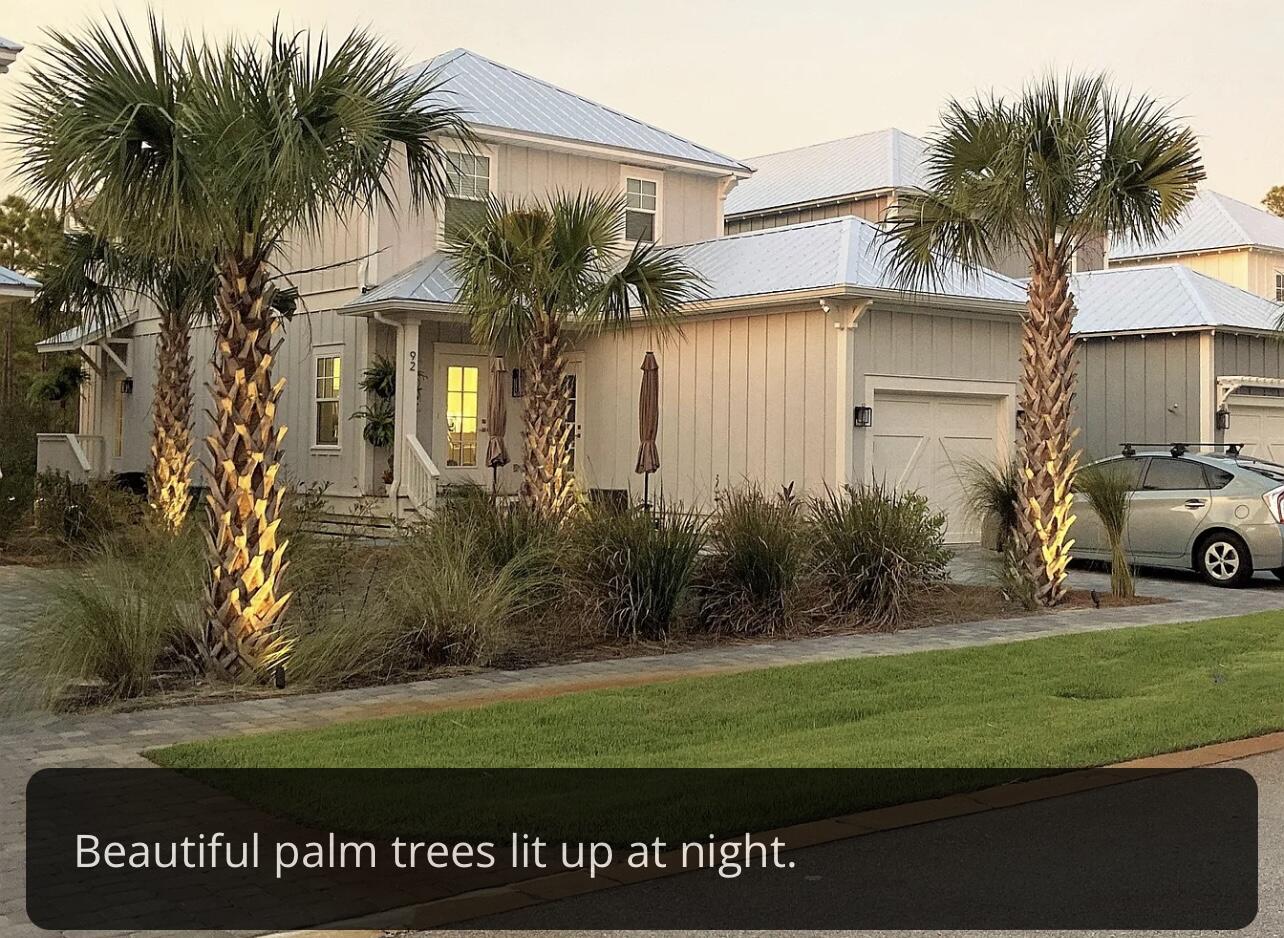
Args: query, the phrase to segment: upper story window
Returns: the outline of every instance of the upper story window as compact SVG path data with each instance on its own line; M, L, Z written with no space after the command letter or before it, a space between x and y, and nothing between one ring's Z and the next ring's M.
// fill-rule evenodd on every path
M1275 298L1277 302L1284 302L1284 271L1275 271Z
M453 151L448 151L446 173L448 189L444 208L443 231L446 238L451 238L484 219L487 202L491 193L491 156L483 154Z
M339 416L341 381L341 357L336 354L320 354L316 357L315 404L315 427L314 444L318 446L339 446Z
M630 241L653 242L659 240L659 197L660 182L658 177L649 177L625 174L625 238Z

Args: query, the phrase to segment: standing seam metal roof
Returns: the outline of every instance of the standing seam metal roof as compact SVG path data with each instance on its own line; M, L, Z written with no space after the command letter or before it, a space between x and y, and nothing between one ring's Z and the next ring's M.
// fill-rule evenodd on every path
M878 227L854 216L761 230L677 246L687 262L707 279L710 300L734 299L832 287L888 291L899 290L880 245ZM347 306L350 310L401 300L453 304L457 287L447 257L439 253L429 256ZM947 265L938 283L923 295L988 301L1021 303L1026 299L1026 288L1019 282L988 270L969 274L956 265Z
M0 286L11 287L28 288L33 290L39 287L39 283L35 280L25 276L7 268L0 266Z
M726 215L743 214L832 199L855 194L893 188L922 188L924 181L922 165L925 142L895 127L753 158L748 161L756 173L749 179L741 182L727 195Z
M1267 299L1177 264L1125 267L1081 273L1073 277L1071 285L1078 310L1073 331L1078 335L1157 331L1205 327L1275 331L1284 307Z
M462 48L439 54L421 67L436 72L444 81L442 97L461 109L467 122L481 128L490 127L590 143L644 153L702 163L740 173L750 171L743 163L598 103Z
M1112 241L1107 255L1114 259L1167 255L1231 247L1256 246L1284 252L1284 219L1256 207L1213 191L1202 191L1197 194L1173 228L1166 234L1152 241L1140 242L1122 238Z

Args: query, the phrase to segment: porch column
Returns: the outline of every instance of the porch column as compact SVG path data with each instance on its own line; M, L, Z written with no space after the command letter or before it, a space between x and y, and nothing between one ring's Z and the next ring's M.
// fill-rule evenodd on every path
M416 433L419 380L419 321L401 321L396 332L397 360L393 454L393 481L388 491L395 514L406 461L409 456L405 442L407 435Z
M837 402L834 431L836 435L834 478L833 485L837 488L857 481L853 476L855 449L855 429L853 425L854 407L858 404L854 370L856 340L855 334L859 320L869 307L871 300L856 301L835 299L830 301L822 301L822 307L829 316L838 334L835 344L835 398Z

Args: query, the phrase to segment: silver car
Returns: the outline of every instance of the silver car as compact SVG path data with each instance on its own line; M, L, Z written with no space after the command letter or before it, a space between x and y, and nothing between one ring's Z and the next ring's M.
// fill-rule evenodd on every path
M1233 587L1245 585L1256 570L1269 570L1284 580L1284 466L1230 453L1188 453L1180 444L1170 450L1126 451L1131 454L1105 459L1095 465L1127 473L1134 486L1126 532L1126 550L1135 565L1192 569L1215 586ZM1109 560L1109 546L1100 520L1081 497L1075 504L1076 521L1071 530L1074 557L1097 560Z

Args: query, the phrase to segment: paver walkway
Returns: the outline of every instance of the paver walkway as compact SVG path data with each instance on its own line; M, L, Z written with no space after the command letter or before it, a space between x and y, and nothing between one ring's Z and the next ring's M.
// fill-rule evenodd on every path
M1233 592L1212 589L1185 577L1139 581L1139 593L1169 597L1169 603L1102 610L1071 610L1018 619L989 620L886 634L837 636L715 648L644 657L542 667L518 672L500 671L403 685L119 714L60 715L32 714L0 720L0 938L46 935L26 922L23 907L23 792L30 773L47 766L144 766L141 750L177 742L275 729L300 729L466 701L516 694L541 694L587 686L831 660L1003 643L1061 634L1099 631L1284 609L1284 583ZM1074 583L1083 588L1108 588L1108 576L1075 570ZM6 616L5 584L0 581L0 622Z

